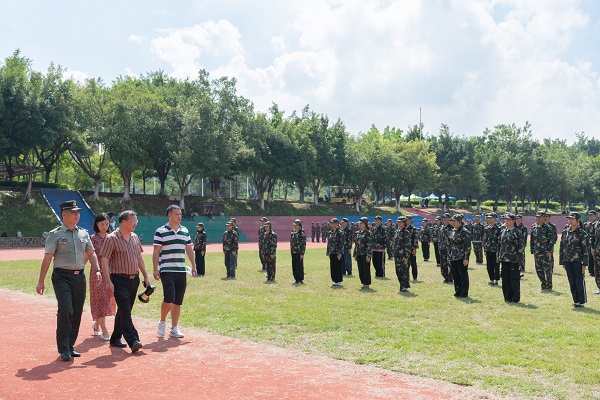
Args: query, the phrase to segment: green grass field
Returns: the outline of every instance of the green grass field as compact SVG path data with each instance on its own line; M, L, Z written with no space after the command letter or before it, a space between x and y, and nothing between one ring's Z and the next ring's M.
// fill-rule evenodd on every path
M225 271L221 253L207 254L207 277L190 278L182 313L181 329L193 326L215 333L267 343L362 364L373 364L391 370L485 388L499 395L533 398L584 399L600 398L600 333L599 324L600 296L594 295L595 285L592 278L586 277L589 301L584 309L574 309L565 273L560 266L556 265L554 279L555 292L542 294L531 256L527 260L527 273L522 282L522 304L512 305L504 303L500 287L488 287L485 266L472 264L470 269L471 299L465 301L453 299L453 287L444 284L435 263L419 261L419 283L413 283L410 294L398 294L398 284L390 260L387 267L388 280L374 280L371 292L360 291L359 277L345 279L343 288L333 289L330 285L328 262L323 249L308 251L305 258L306 286L293 286L290 255L283 251L278 255L276 284L265 284L265 275L260 271L257 252L240 253L237 281L224 281ZM2 262L0 282L2 287L34 293L41 261ZM148 304L136 303L135 315L158 320L161 292L160 286ZM53 296L50 279L46 277L47 296Z

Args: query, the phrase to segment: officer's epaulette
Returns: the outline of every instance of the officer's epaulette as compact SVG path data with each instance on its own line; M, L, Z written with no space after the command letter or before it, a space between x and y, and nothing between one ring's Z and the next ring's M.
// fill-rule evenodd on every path
M57 231L62 227L60 226L59 226L55 228L50 231L49 233L53 233Z
M84 230L82 231L88 232L88 230L80 226L77 226L76 224L75 229L80 230Z

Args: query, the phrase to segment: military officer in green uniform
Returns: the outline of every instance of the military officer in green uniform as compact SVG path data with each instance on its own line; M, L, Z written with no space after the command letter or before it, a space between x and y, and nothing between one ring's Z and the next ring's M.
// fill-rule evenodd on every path
M50 232L46 239L44 256L36 289L37 294L43 295L45 290L44 280L53 258L52 284L58 304L56 336L58 351L63 361L69 361L74 357L79 357L80 353L74 351L74 345L77 340L86 293L86 278L84 273L85 255L90 260L93 270L99 271L100 269L88 231L76 225L80 220L79 208L76 201L72 200L60 204L63 224Z

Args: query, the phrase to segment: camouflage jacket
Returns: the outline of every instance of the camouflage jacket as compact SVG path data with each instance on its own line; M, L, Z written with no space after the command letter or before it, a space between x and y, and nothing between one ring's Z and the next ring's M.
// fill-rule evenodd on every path
M207 236L206 231L203 230L200 232L197 231L194 242L194 250L199 251L206 251Z
M570 226L563 230L561 237L559 259L559 264L564 265L565 262L571 262L578 259L581 260L583 266L588 266L588 244L589 240L588 235L585 230L579 227L572 231Z
M261 225L258 229L258 242L259 252L261 248L261 241L263 237L263 235L265 231L264 226Z
M527 245L528 237L529 232L527 227L523 224L514 226L520 231L521 235L522 244L523 250L525 249Z
M378 227L374 227L372 231L373 241L373 249L375 250L380 249L378 250L385 249L387 246L387 238L385 229L382 224Z
M494 225L487 225L484 230L483 239L483 244L485 252L497 252L501 226L497 221Z
M417 228L414 227L414 225L411 225L406 228L407 230L410 234L411 245L413 250L418 248L419 247L418 232Z
M223 242L223 251L237 251L238 249L238 234L233 230L228 230L223 233L222 244Z
M477 243L482 242L483 238L484 230L484 225L480 223L473 223L471 228L472 242L476 242Z
M471 236L467 229L462 226L450 232L447 243L448 247L448 258L450 261L465 260L469 260L470 255L471 251Z
M435 224L431 226L431 232L432 242L436 243L439 242L440 228L442 225L438 225Z
M340 228L342 230L344 237L344 250L346 250L351 251L353 242L353 238L351 230L348 226L344 229Z
M355 244L353 256L361 255L360 256L366 255L372 258L373 239L371 231L367 229L360 231L356 231L354 239Z
M595 249L597 221L592 222L588 221L587 220L584 224L584 228L589 238L589 243L590 249Z
M274 231L268 232L265 231L262 236L260 252L264 255L275 255L277 247L277 235Z
M547 223L553 232L552 243L553 247L555 245L558 240L558 233L556 225L551 222L549 222Z
M304 230L300 229L297 233L295 230L291 232L290 247L291 253L295 254L299 254L303 255L305 253L306 245L306 235Z
M433 237L432 236L433 234L433 230L430 224L423 226L420 232L420 239L422 243L428 243L432 241Z
M337 228L334 230L330 230L328 235L327 244L327 250L326 255L343 255L344 251L344 235L341 229Z
M323 223L321 226L321 232L323 238L329 232L330 228L328 223Z
M316 228L314 224L312 224L311 227L311 237L313 237L314 239L316 232Z
M531 254L539 254L552 253L554 245L552 240L553 232L551 228L545 223L539 225L536 223L532 226L531 235L530 246L530 250Z
M503 229L501 232L500 237L498 242L497 257L498 262L522 263L524 258L524 250L521 230L517 227L510 229Z
M449 222L448 225L444 226L445 225L440 225L439 230L439 249L440 253L447 254L448 248L448 243L449 237L454 228Z
M386 225L385 229L386 233L386 238L388 246L389 246L391 242L393 242L394 237L396 232L396 229L394 225L393 224L388 227Z
M403 261L403 259L410 257L412 253L412 249L410 233L405 227L401 230L397 230L395 234L392 246L393 246L393 253L395 261Z

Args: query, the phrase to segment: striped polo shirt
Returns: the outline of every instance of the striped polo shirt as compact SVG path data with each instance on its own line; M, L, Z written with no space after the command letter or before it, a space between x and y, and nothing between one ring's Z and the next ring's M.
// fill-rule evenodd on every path
M180 225L178 231L174 231L167 223L157 229L154 236L154 246L162 246L159 255L159 268L160 272L186 272L185 258L186 254L186 246L192 244L189 232L185 226Z
M106 236L104 243L100 252L101 257L108 259L110 271L111 274L121 274L134 275L138 273L139 257L143 251L139 237L132 232L129 239L125 239L119 228L116 231Z

